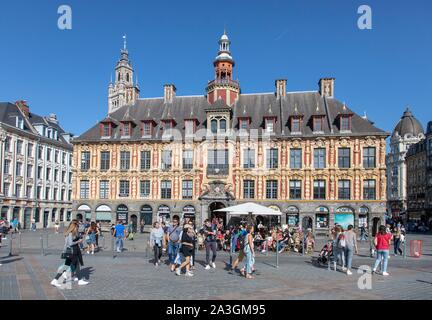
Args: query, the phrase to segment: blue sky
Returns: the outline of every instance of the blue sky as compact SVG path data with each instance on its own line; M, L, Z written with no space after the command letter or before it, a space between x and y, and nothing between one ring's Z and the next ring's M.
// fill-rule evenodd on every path
M33 112L43 115L55 112L65 129L79 135L105 116L107 109L107 88L122 46L122 35L127 33L130 56L139 80L142 97L162 96L164 83L175 83L178 95L203 94L207 81L213 78L212 62L218 50L217 42L226 26L232 44L231 48L236 64L234 76L240 80L243 93L274 91L274 79L288 78L287 91L316 90L319 77L336 76L335 96L361 115L365 111L378 127L391 131L406 107L410 105L416 117L426 126L427 121L432 119L432 103L430 97L432 89L432 2L428 0L394 1L303 0L209 1L199 0L169 1L95 0L29 1L0 1L0 101L27 100ZM57 8L63 4L71 5L73 17L72 30L61 31L57 27ZM373 30L357 29L358 7L367 3L372 8Z

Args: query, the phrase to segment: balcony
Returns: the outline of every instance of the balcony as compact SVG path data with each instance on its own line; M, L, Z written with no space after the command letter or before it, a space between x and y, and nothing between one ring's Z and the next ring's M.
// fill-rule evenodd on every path
M209 164L207 167L207 175L210 176L224 176L228 175L229 171L229 165L225 164Z
M240 88L239 82L234 80L226 79L216 79L208 82L208 87L210 87L216 85L221 86L219 85L225 86L229 86L238 89Z

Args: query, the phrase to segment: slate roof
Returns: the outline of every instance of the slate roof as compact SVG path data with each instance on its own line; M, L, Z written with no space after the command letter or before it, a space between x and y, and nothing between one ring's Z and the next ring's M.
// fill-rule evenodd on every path
M397 134L403 138L406 134L410 134L414 136L418 136L419 134L424 133L423 127L419 121L414 117L411 111L407 108L400 120L396 126L393 132L393 137Z
M36 114L30 112L28 117L25 116L16 104L14 104L7 102L0 102L0 124L5 124L9 130L13 130L18 133L23 131L29 135L38 136L42 142L49 144L54 144L65 149L72 150L72 145L65 140L62 134L67 133L59 124L54 122L50 121L48 117L43 117ZM36 124L43 124L48 127L52 127L58 131L58 140L56 140L41 136L35 128ZM16 116L20 116L24 121L24 129L22 130L16 127Z
M238 117L249 117L251 122L250 129L264 129L264 117L276 117L275 137L303 137L314 136L311 125L310 120L314 114L325 115L323 135L375 135L388 136L388 133L376 127L371 122L355 113L342 103L335 99L322 97L316 90L308 92L288 92L285 97L278 99L274 93L242 94L236 102L230 109L231 115L231 127L238 130ZM173 119L176 123L174 127L184 134L185 124L185 119L198 119L197 130L207 127L206 112L227 106L219 100L212 105L208 103L206 97L202 96L175 96L172 103L165 103L163 98L156 98L140 99L133 105L125 106L112 113L110 117L119 122L126 116L133 119L138 124L145 120L154 120L157 124L151 139L160 140L162 136L162 125L160 120ZM73 142L81 142L102 141L107 139L101 137L100 126L97 124L78 137L74 138ZM131 136L126 138L120 136L120 126L116 125L113 134L109 141L150 140L142 137L140 124L133 128ZM288 124L290 116L297 114L303 115L302 134L291 135ZM350 133L339 133L338 114L352 114L352 129Z

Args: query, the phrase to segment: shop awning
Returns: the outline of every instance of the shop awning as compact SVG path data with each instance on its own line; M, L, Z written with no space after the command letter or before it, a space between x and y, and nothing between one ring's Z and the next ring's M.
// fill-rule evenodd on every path
M249 203L244 203L242 204L229 207L216 210L214 211L219 212L226 212L230 214L231 215L268 215L281 216L281 212L275 210L268 207L257 204L256 203L248 202Z

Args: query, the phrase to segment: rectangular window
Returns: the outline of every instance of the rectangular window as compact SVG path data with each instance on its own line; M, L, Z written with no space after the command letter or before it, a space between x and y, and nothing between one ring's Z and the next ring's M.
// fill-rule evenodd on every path
M314 117L313 120L313 131L316 132L322 132L323 130L323 118L321 117Z
M46 180L50 180L51 178L51 168L47 168L46 171Z
M266 183L266 198L269 199L277 199L278 189L278 181L276 180L267 180Z
M43 148L44 147L40 146L38 148L38 159L42 159L43 157Z
M42 198L42 187L38 186L37 189L37 199L41 200Z
M376 200L376 181L371 179L372 180L364 180L363 185L363 199L366 200Z
M348 116L341 116L340 120L341 124L341 131L350 131L351 129L351 124L350 117Z
M108 199L109 197L109 181L107 180L101 180L100 182L99 189L99 193L100 199Z
M185 170L189 170L193 169L193 150L184 150L183 153L183 169Z
M301 169L302 165L302 149L299 149L294 148L290 149L290 168L293 169Z
M270 148L272 149L267 149L267 168L270 169L277 169L278 167L278 149L274 148Z
M143 122L143 136L151 136L152 132L152 123L150 122Z
M325 168L326 158L326 149L322 148L316 148L318 149L314 149L314 167L317 169L321 169Z
M88 151L84 151L82 152L81 153L81 170L86 171L90 169L90 152Z
M59 163L59 151L55 151L55 161L54 159L55 163Z
M167 181L163 180L165 181L161 181L161 198L164 199L171 199L171 181Z
M326 196L326 191L325 180L315 180L314 183L314 199L325 200Z
M244 180L243 183L243 192L244 190L243 197L245 199L254 199L255 195L255 181L253 180Z
M61 196L60 200L63 201L67 200L65 198L65 189L62 189L61 192Z
M170 150L164 150L162 151L161 168L163 170L170 170L172 167L172 151Z
M185 123L185 132L186 136L189 136L194 134L195 121L193 120L186 120Z
M289 185L289 195L290 199L301 199L302 196L301 191L301 183L303 183L299 180L290 180Z
M349 200L350 198L350 180L339 180L338 183L338 198L341 200Z
M26 198L32 198L32 186L27 186L26 191Z
M46 188L45 193L45 200L50 200L50 187L46 187L45 190Z
M273 133L274 131L274 119L265 119L265 128L267 133Z
M253 149L244 149L243 166L246 169L250 169L255 168L255 150Z
M140 197L143 198L148 198L150 195L150 189L151 183L150 185L150 180L141 180L140 183Z
M65 152L62 152L62 164L65 165L66 163L66 156Z
M71 201L72 195L72 190L69 190L68 193L68 201Z
M30 142L27 146L27 156L29 157L33 157L33 144L31 143Z
M145 150L146 151L141 151L141 158L140 167L141 171L145 171L150 170L151 164L151 151Z
M5 159L4 162L4 174L9 174L10 172L10 160Z
M111 134L110 125L109 123L106 123L102 124L102 136L105 137L109 137Z
M28 178L32 178L33 176L33 172L32 174L33 170L33 165L27 165L27 176Z
M375 168L376 164L376 148L374 147L367 147L363 148L363 167L366 168Z
M43 174L42 172L43 168L40 166L38 166L37 173L37 178L40 179L41 179Z
M72 174L70 171L68 178L68 183L71 184L72 180Z
M9 196L10 184L11 183L4 183L3 186L3 191L5 196L7 197Z
M65 182L66 176L66 171L62 171L61 181L64 182Z
M23 142L22 140L17 140L17 145L16 143L17 150L17 154L21 154L20 155L22 154L22 150Z
M350 148L339 148L338 151L338 164L339 168L350 168Z
M58 177L59 179L58 174L59 173L58 169L55 169L54 172L54 181L58 181Z
M192 199L193 197L193 181L191 180L183 180L182 183L182 198L185 199Z
M22 188L21 184L16 184L15 187L15 197L20 198L21 198L21 186Z
M11 139L8 135L5 139L4 146L5 144L5 150L6 152L10 152L11 140Z
M54 188L54 195L53 200L55 200L56 202L58 195L58 188Z
M51 151L53 151L49 148L47 148L47 161L51 161Z
M130 152L128 151L121 151L120 154L120 170L129 170L130 168Z
M123 128L123 136L128 136L126 137L130 136L130 123L124 123L122 124Z
M242 130L248 130L249 128L249 120L247 119L240 119L239 122L239 129Z
M296 133L300 132L301 130L301 119L296 117L295 117L291 119L291 132Z
M129 197L130 188L129 190L129 188L130 184L128 180L120 180L119 185L119 196L122 197Z
M89 180L81 180L80 183L80 198L83 199L88 199L89 197Z
M110 169L110 152L108 151L102 151L101 154L100 164L100 168L102 171L106 171Z
M228 174L229 169L228 162L228 150L224 149L209 149L208 152L208 162L207 173L211 175L224 175Z

